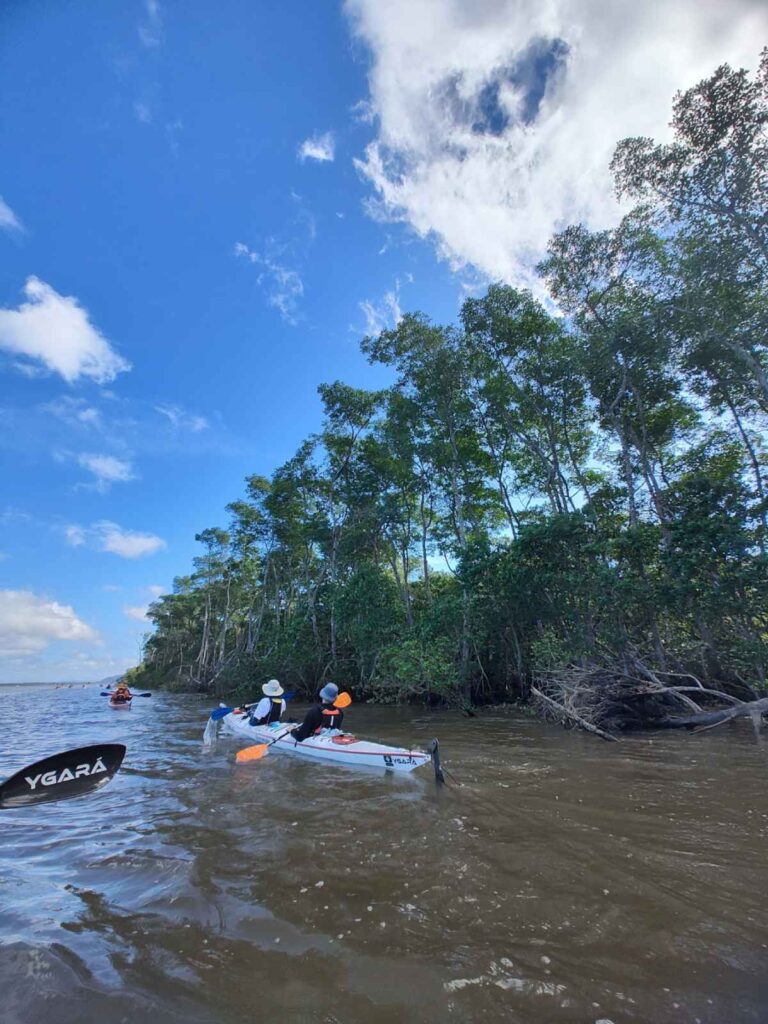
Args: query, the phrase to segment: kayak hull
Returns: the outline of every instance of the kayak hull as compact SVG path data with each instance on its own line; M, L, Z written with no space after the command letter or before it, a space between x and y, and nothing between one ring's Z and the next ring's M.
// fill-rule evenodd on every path
M131 710L131 701L121 702L114 702L110 700L109 702L109 707L113 710L117 711L124 710Z
M310 736L300 744L288 733L272 744L269 751L277 751L353 767L367 767L402 772L409 772L429 762L431 758L429 754L362 740L341 744L334 742L334 734ZM269 743L284 731L284 725L279 730L265 726L252 726L246 716L232 712L222 718L222 726L225 734L248 740L252 744Z

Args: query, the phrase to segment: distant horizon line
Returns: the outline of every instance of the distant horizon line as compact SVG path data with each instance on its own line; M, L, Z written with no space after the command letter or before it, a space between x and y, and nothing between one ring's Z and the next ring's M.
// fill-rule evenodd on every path
M121 675L117 675L96 679L59 680L39 681L0 681L0 687L5 686L45 686L49 685L72 686L97 685L107 682L112 679L118 679Z

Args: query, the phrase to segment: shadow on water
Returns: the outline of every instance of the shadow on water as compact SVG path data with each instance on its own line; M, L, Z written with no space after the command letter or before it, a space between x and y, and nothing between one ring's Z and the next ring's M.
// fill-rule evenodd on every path
M200 746L207 708L193 698L158 696L123 715L109 714L93 690L16 691L0 696L5 742L0 758L4 776L44 754L95 740L119 740L128 744L125 767L108 787L85 799L4 813L0 826L0 973L4 1024L133 1021L233 1024L258 1019L354 1024L358 1022L509 1021L530 1024L566 1022L764 1022L768 1017L768 951L763 909L768 802L765 796L766 753L747 723L699 736L642 736L613 746L495 711L475 717L355 706L349 717L356 733L424 748L433 734L440 737L445 766L462 784L436 788L429 768L407 776L364 773L272 753L260 762L236 767L232 740L206 753Z

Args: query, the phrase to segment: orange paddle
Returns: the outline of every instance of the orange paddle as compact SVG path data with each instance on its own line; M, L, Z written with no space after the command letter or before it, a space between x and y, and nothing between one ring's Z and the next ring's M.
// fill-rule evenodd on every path
M243 763L259 759L266 755L269 744L263 744L261 745L255 745L238 751L236 758L236 763Z
M269 747L285 736L291 733L297 726L291 726L290 728L282 730L274 739L267 743L256 745L240 750L236 755L236 759L237 763L242 763L260 759L266 755Z

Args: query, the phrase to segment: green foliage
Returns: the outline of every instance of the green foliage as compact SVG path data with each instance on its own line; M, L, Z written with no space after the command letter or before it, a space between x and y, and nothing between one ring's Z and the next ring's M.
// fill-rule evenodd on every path
M406 636L396 643L382 647L379 666L371 691L372 697L380 703L396 703L414 699L427 702L434 697L450 703L460 703L459 678L455 653L455 644L447 637L439 637L431 640L416 636Z
M755 79L726 67L675 100L672 143L630 138L619 145L613 165L619 192L640 202L614 230L595 232L573 225L554 237L540 271L565 319L528 292L499 284L463 304L457 326L436 325L421 313L406 314L395 327L361 343L367 358L391 369L394 383L384 391L366 391L338 381L320 387L324 423L273 476L249 476L244 497L228 505L229 529L208 528L196 536L203 548L191 571L148 610L155 627L131 683L250 696L271 675L308 696L328 677L354 689L357 699L456 703L519 698L537 669L644 661L653 668L764 686L768 651L768 499L764 437L768 407L768 211L768 50Z

